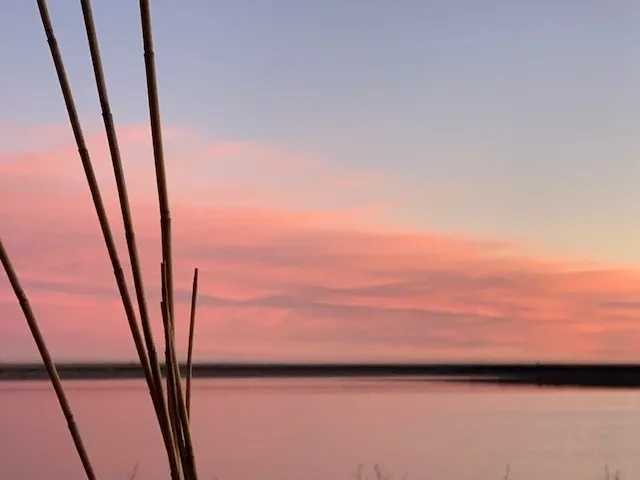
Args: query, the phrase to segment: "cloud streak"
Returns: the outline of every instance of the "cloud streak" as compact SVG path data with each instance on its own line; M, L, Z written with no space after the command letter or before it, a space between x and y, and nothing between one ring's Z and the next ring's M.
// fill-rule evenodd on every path
M237 162L273 168L275 178L288 173L308 178L316 194L332 183L343 185L336 195L365 190L368 201L377 202L375 183L353 181L339 172L331 172L310 158L279 154L275 147L234 142L213 144L202 141L189 149L203 156L185 160L184 167L205 168L177 175L177 200L173 202L176 267L180 346L186 345L186 325L191 269L198 265L201 277L197 355L199 359L290 360L496 360L632 360L640 344L635 324L640 308L640 275L636 271L529 256L524 249L507 241L405 231L364 223L356 208L312 208L291 192L281 193L288 202L273 201L270 188L256 189L256 202L218 203L216 194L198 190L188 196L189 177L197 185L199 173L208 174L207 159L220 163L230 156ZM88 192L83 186L79 161L68 144L29 153L0 153L0 218L1 232L57 358L73 359L134 358L134 350ZM151 165L143 165L146 133L134 129L124 132L123 141L132 153L126 168L131 187L134 216L156 333L159 329L159 226L157 205L153 197ZM5 359L35 358L35 350L7 281L0 279L0 351ZM123 262L127 259L114 190L105 195ZM108 185L110 165L104 153L96 156L103 184ZM241 194L245 186L240 177L227 184L227 191ZM191 134L175 128L173 138L190 138ZM363 171L352 178L376 178L375 174Z

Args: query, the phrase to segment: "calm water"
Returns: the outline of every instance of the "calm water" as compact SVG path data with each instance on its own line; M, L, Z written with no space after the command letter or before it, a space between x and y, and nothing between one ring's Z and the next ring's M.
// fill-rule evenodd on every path
M371 466L378 463L398 480L406 473L409 479L502 479L509 463L512 479L604 479L605 464L622 471L625 478L640 478L640 392L478 387L406 381L364 380L209 380L196 382L193 409L193 432L202 480L289 479L312 480L351 479L360 463ZM128 381L68 382L68 393L92 460L102 479L127 480L137 463L139 480L167 478L163 449L145 387L142 382ZM83 475L63 419L48 383L0 383L0 480L80 479Z

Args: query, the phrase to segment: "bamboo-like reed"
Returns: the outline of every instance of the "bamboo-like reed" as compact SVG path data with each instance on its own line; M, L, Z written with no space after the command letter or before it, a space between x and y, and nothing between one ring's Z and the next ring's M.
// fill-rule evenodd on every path
M163 299L160 304L164 328L165 352L165 374L168 410L173 444L175 445L177 458L180 464L181 471L184 472L185 461L184 452L184 445L177 413L177 400L174 386L175 382L173 377L174 371L171 365L173 361L170 348L172 337L171 327L169 322L165 299L165 295L163 293Z
M46 369L65 418L77 452L81 461L88 480L96 480L97 478L87 453L76 423L73 414L54 364L40 330L38 323L27 296L22 287L16 272L12 265L8 254L0 237L0 262L3 266L15 294L18 300Z
M136 348L152 397L155 398L155 390L149 364L148 356L137 323L135 313L122 268L100 191L91 160L86 144L61 55L57 43L47 6L46 0L37 0L42 21L70 121L83 167L106 246L112 265L116 281Z
M95 26L93 18L90 0L81 0L83 14L101 108L115 177L131 265L143 332L155 381L159 386L161 383L161 376L151 328L139 258L127 190L118 141L107 91Z
M164 159L164 153L156 74L155 57L153 46L153 41L149 0L140 0L141 25L143 38L144 58L152 140L159 202L161 228L162 236L162 261L165 265L167 286L167 306L170 322L173 323L174 317L173 288L173 273L170 207L168 197L168 192Z
M188 372L186 399L183 391L175 344L172 247L171 242L171 220L165 169L151 26L149 0L140 0L140 9L149 110L160 212L162 251L161 278L162 299L161 308L165 344L166 396L149 316L123 167L113 117L111 111L90 0L80 0L99 99L115 177L128 251L131 264L142 330L141 334L133 304L126 281L80 122L45 0L37 0L40 15L84 171L129 326L167 451L172 480L197 480L197 471L190 429L191 373L198 272L195 268L192 293L187 368ZM83 445L56 370L25 294L0 240L0 257L31 330L57 395L79 455L89 479L96 478Z
M154 381L154 377L150 366L148 354L137 323L134 309L115 244L104 205L91 160L86 144L65 69L61 54L58 47L47 6L46 0L38 0L39 11L62 92L65 104L85 174L106 246L112 265L116 281L132 336L150 393L152 401L161 430L166 430L166 424L162 410L158 386ZM167 447L167 452L173 479L177 480L181 478L178 467L175 463L175 455L170 454L175 450ZM169 437L165 432L162 436Z
M108 96L95 25L92 12L90 0L81 0L81 5L99 99L116 182L128 251L131 265L143 334L148 355L155 392L156 411L172 471L178 472L178 466L175 457L175 447L172 443L172 437L169 430L169 418L162 388L162 380L150 322L143 281L127 190L118 141Z
M179 368L174 345L175 340L172 243L171 219L165 166L155 61L149 0L139 0L140 7L145 69L155 169L159 203L162 244L162 265L161 269L163 301L161 306L165 327L167 370L167 395L173 405L173 422L177 428L175 432L182 454L185 477L196 480L197 474L188 418L181 385Z
M166 265L161 264L161 279L163 287L163 299L161 303L161 309L163 313L163 320L166 327L167 373L168 385L170 382L170 388L175 408L175 416L174 420L177 426L178 438L182 449L181 454L185 468L185 473L189 472L187 478L197 479L197 472L190 431L189 417L187 411L184 396L182 390L180 368L175 348L175 334L173 325L170 321L167 305L168 298L167 277Z
M167 399L167 403L169 406L169 416L174 442L181 459L181 463L184 464L184 449L179 420L179 416L177 412L177 401L175 389L174 372L172 366L173 360L171 346L173 339L172 327L169 318L167 307L165 269L164 263L161 263L160 271L161 275L161 301L160 303L163 326L165 345L165 372Z
M187 358L186 371L186 406L189 419L191 416L191 394L192 372L192 363L194 339L196 306L197 302L198 280L198 268L195 268L194 271L190 310L190 315Z

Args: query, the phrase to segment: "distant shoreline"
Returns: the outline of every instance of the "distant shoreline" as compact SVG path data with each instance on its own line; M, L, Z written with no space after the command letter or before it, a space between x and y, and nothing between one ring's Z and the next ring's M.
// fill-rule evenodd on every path
M605 388L640 388L640 364L445 364L349 364L327 363L322 364L242 363L201 363L193 365L193 378L319 378L356 377L411 377L489 383L552 386L596 387ZM138 363L58 363L56 367L62 380L143 379L143 371ZM46 369L41 364L6 364L0 364L0 381L48 380Z

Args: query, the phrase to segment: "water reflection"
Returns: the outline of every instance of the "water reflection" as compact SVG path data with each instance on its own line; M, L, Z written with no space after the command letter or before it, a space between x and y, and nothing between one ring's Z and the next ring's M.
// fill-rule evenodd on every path
M512 479L603 478L605 465L621 469L628 477L640 474L640 395L634 391L564 390L386 379L233 379L196 381L193 408L193 431L202 479L230 480L259 478L319 480L352 478L359 464L381 464L385 470L400 477L405 473L411 478L502 479L508 464ZM78 423L98 472L105 479L126 479L137 463L139 480L167 478L162 444L144 382L134 381L101 381L97 382L66 382ZM82 478L82 472L51 389L47 382L0 383L0 444L2 455L0 478L32 480Z

